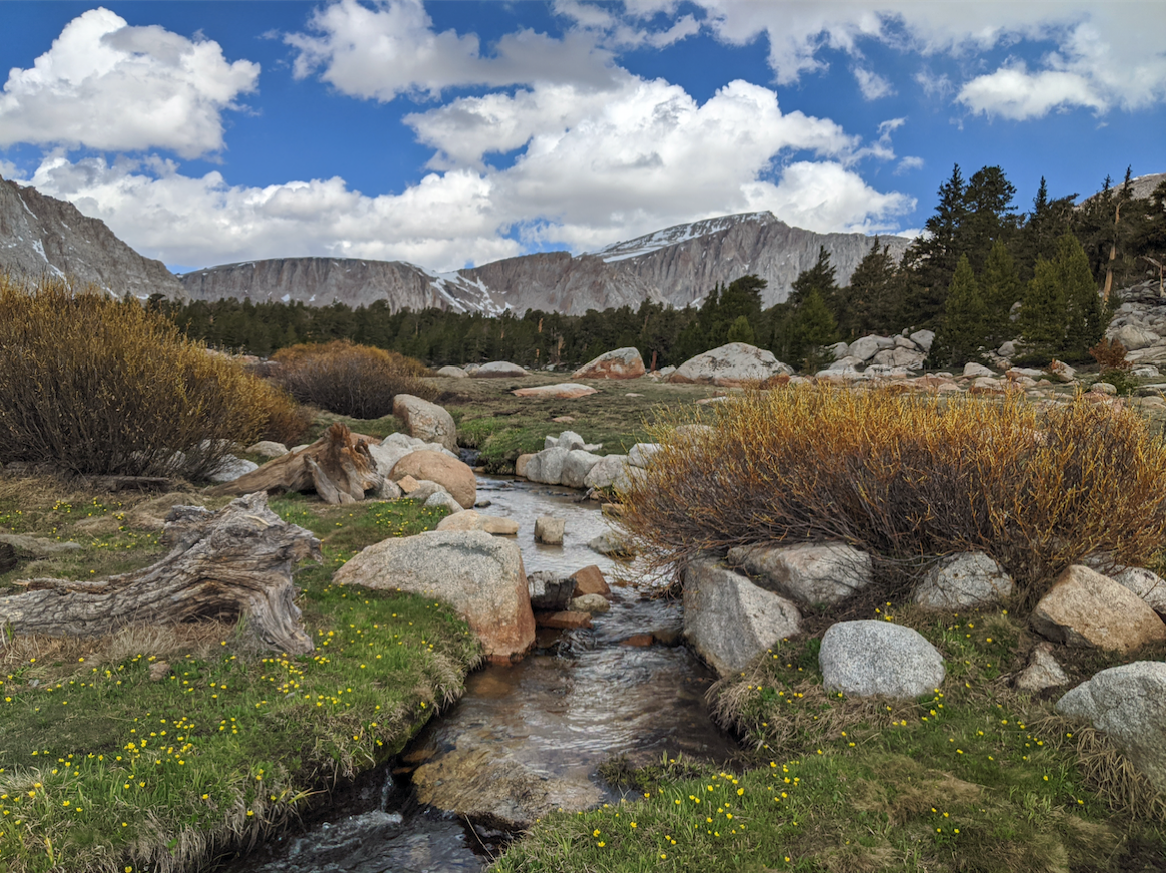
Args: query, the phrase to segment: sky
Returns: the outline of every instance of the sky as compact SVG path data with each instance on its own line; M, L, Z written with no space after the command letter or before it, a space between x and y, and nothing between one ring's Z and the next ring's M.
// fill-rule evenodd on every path
M440 272L537 251L585 252L669 226L727 214L768 210L786 223L816 231L916 235L934 209L937 189L958 163L965 179L982 166L999 165L1017 189L1017 210L1029 209L1042 175L1053 197L1094 193L1106 177L1166 172L1166 2L866 0L735 2L731 0L523 0L519 2L359 2L7 2L0 14L0 175L73 203L143 254L161 260L175 272L254 259L308 255L403 260Z

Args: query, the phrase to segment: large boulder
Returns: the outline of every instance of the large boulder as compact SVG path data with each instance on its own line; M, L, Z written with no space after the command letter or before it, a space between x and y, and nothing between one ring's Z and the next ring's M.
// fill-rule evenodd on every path
M436 530L441 531L472 531L476 530L499 536L516 536L519 530L519 523L513 519L482 514L472 509L455 512L438 522Z
M888 338L871 335L860 338L849 344L848 355L857 359L861 362L869 361L874 358L875 354L881 350L889 347L889 343L885 342Z
M444 378L453 378L455 379L468 378L469 374L462 368L447 365L442 367L436 371L436 376Z
M1145 348L1156 344L1161 338L1158 334L1146 328L1132 324L1125 324L1111 334L1111 339L1118 341L1129 351Z
M556 447L540 451L527 461L525 468L525 476L528 480L544 484L558 485L561 481L565 462L570 452L565 448Z
M646 468L648 467L653 456L663 448L659 443L635 443L629 451L628 456L628 463L635 467Z
M584 487L591 488L610 488L620 479L629 462L628 455L608 455L603 457L589 470L584 479Z
M739 386L754 382L761 382L772 376L793 374L793 369L785 363L778 361L772 352L742 342L733 342L695 356L684 363L668 378L671 383L710 384L720 386Z
M1057 711L1064 715L1089 721L1095 728L1106 733L1120 749L1160 792L1166 793L1166 662L1135 662L1101 671L1086 682L1069 691L1057 704Z
M631 379L643 376L646 372L643 360L638 350L633 347L625 347L602 354L575 371L572 378L591 379Z
M587 476L591 470L600 460L600 456L591 453L581 449L577 449L569 452L563 464L560 484L574 488L583 488Z
M598 393L595 389L587 386L571 383L556 384L527 388L518 389L512 392L517 397L552 398L561 399L573 399Z
M247 474L259 469L259 465L255 462L238 458L229 454L223 456L222 460L215 470L208 477L211 482L218 484L232 482Z
M754 658L780 641L798 632L801 618L795 603L759 587L742 575L724 567L713 559L696 559L685 569L683 586L684 634L695 650L722 676L739 672Z
M1124 586L1086 566L1078 564L1066 568L1057 579L1053 586L1038 603L1030 618L1033 628L1048 639L1073 646L1128 652L1150 643L1166 641L1166 626L1153 610L1141 598Z
M398 394L393 399L393 414L403 420L411 436L428 443L435 442L452 452L457 452L456 427L450 414L442 407L412 395Z
M1012 578L1001 568L999 564L983 552L964 552L949 557L926 573L915 592L915 601L928 609L955 611L995 603L1011 595L1014 585Z
M841 543L805 543L791 546L745 546L731 548L728 553L728 562L743 569L758 585L805 605L838 603L872 582L872 562L869 554Z
M823 634L819 654L819 661L825 690L860 697L883 696L901 699L909 699L929 694L939 687L946 675L942 656L924 637L911 628L887 622L867 620L835 623Z
M528 375L527 371L517 364L504 361L495 361L484 364L470 372L470 378L522 378Z
M406 476L411 476L418 480L430 480L443 486L464 509L473 508L476 498L476 482L473 471L469 466L459 460L434 451L423 450L409 453L400 459L393 467L389 477L394 481L398 481Z
M434 598L450 604L466 621L483 646L484 655L496 660L506 660L524 653L534 642L535 626L521 550L515 542L495 537L483 531L431 531L407 537L390 538L366 548L351 558L336 571L333 578L337 584L353 584L375 589L398 590Z

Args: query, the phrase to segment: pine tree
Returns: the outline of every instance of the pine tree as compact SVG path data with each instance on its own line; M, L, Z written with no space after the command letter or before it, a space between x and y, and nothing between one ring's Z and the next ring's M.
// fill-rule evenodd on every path
M986 310L973 272L968 257L961 254L951 281L945 306L942 336L938 341L950 357L949 363L959 364L979 358L981 348L987 341Z
M790 357L801 363L803 372L814 373L826 362L821 347L833 341L836 335L836 323L820 291L816 288L811 288L798 306L791 325Z
M991 249L995 242L1009 239L1018 225L1013 200L1016 190L999 166L985 166L975 173L969 181L964 198L966 214L956 233L956 250L968 257L974 271L979 272L983 270Z
M728 343L737 342L747 343L751 345L755 343L755 333L747 316L742 315L737 317L733 323L729 327L726 338Z
M1015 336L1015 330L1010 317L1012 306L1023 298L1024 290L1016 271L1014 262L1008 248L1002 240L997 240L989 254L980 281L980 294L984 304L988 340L994 347Z
M1066 325L1066 303L1065 296L1059 281L1058 271L1053 261L1039 258L1034 266L1034 277L1030 282L1020 311L1019 324L1024 342L1036 356L1049 360L1060 356L1065 343Z
M959 236L967 215L966 188L959 166L955 164L950 178L940 186L938 193L939 201L934 214L925 221L926 234L912 243L904 257L904 264L911 274L909 278L910 298L906 315L911 324L930 324L942 312L948 286L958 261Z
M838 292L835 269L831 262L830 256L824 246L820 246L818 257L814 266L807 270L803 270L791 285L793 290L790 296L790 301L796 306L800 307L812 291L817 291L824 302L835 298Z
M869 250L851 276L849 285L840 292L840 304L834 313L838 323L839 332L847 341L872 333L888 333L900 328L899 301L895 293L895 266L893 258L889 254L889 246L880 246L877 236Z
M1066 331L1062 357L1068 361L1087 360L1088 349L1100 341L1104 333L1106 323L1105 310L1089 267L1088 257L1080 243L1073 234L1067 233L1058 240L1057 256L1054 262L1065 298L1066 308Z

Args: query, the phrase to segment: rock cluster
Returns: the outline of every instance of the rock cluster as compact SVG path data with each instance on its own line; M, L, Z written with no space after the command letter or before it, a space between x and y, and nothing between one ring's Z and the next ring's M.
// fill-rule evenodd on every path
M618 491L626 490L637 472L647 468L652 457L661 448L656 444L635 444L627 455L611 455L601 456L595 453L602 449L602 444L586 444L580 435L572 431L564 431L558 436L546 436L543 451L520 456L516 462L516 475L543 484L592 489L613 488Z

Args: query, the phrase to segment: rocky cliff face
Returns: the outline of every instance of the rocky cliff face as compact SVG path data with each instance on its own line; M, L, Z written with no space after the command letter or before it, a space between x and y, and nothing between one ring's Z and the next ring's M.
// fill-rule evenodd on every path
M454 274L435 274L406 262L304 257L252 261L213 267L188 273L179 278L191 300L250 299L255 302L296 302L323 306L338 302L354 307L366 306L378 300L386 301L391 310L437 308L482 311L490 315L503 311L485 289Z
M42 195L32 187L23 187L0 177L0 268L21 275L70 275L84 283L91 283L119 297L127 293L143 299L158 292L173 300L186 297L183 286L160 261L144 258L116 237L102 221L84 216L70 203Z
M767 306L787 299L796 276L816 263L820 245L830 253L840 283L845 283L874 241L863 234L821 234L790 227L767 212L732 216L678 226L576 257L564 252L533 254L439 275L407 263L315 258L289 258L212 267L180 277L191 298L209 300L229 297L323 305L338 301L355 307L386 299L391 309L437 307L497 314L507 308L520 313L532 308L573 314L625 305L636 307L645 299L683 307L697 301L715 285L754 272L770 283L762 297ZM909 242L901 237L884 239L897 260Z

